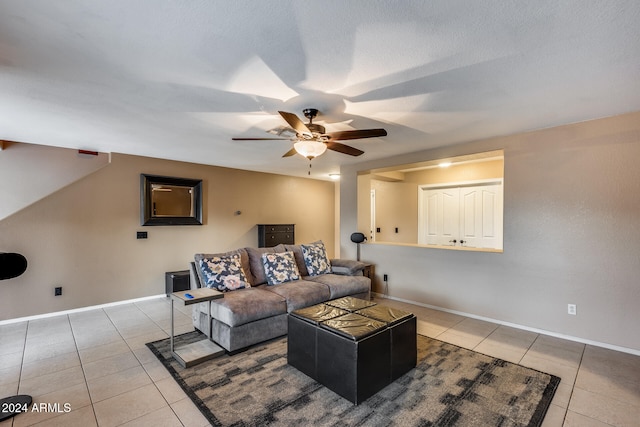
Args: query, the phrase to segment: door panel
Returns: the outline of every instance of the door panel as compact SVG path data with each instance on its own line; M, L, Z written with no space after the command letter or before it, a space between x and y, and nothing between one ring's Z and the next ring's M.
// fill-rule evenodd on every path
M440 192L442 200L442 215L438 222L442 224L440 234L439 244L444 245L456 245L451 241L459 239L459 216L460 218L459 203L460 191L457 187L452 189L434 190L435 191Z
M439 244L439 234L438 219L440 215L438 214L439 210L439 194L436 192L428 192L426 195L426 206L426 239L425 244Z
M462 215L461 221L460 238L464 241L463 246L476 247L479 228L477 222L478 192L476 188L461 188L461 204L460 208Z
M496 232L495 221L494 219L496 215L496 207L497 203L496 196L495 192L487 190L483 190L482 197L482 222L483 238L496 238Z
M482 187L482 205L479 213L482 226L482 246L478 247L501 249L503 248L503 201L502 184L495 184Z
M461 210L463 217L461 221L461 234L464 246L482 248L493 248L502 249L501 216L502 218L501 187L500 183L490 185L478 186L462 189L461 206Z

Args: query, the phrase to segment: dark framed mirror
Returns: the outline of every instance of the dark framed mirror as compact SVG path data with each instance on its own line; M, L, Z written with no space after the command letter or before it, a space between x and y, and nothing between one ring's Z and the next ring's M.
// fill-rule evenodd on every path
M180 178L142 174L140 178L141 198L141 225L145 226L162 225L202 225L202 180Z

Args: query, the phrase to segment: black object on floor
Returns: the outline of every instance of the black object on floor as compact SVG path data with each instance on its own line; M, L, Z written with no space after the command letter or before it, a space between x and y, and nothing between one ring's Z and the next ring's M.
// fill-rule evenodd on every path
M1 399L0 400L0 422L10 418L20 413L29 411L29 407L32 402L32 397L28 395L18 395Z
M27 267L27 260L23 255L16 253L0 253L0 280L5 280L14 278L19 276L25 272ZM0 422L4 420L12 417L18 414L29 410L29 406L32 402L32 397L28 395L18 395L0 399Z

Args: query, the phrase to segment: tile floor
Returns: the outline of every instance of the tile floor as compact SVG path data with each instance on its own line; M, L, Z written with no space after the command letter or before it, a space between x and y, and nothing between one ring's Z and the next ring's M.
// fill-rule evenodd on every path
M160 298L44 319L0 326L0 397L16 394L32 394L34 402L51 404L47 411L26 413L0 423L0 427L37 425L44 426L207 426L207 421L148 349L144 343L167 337L170 331L169 299ZM640 357L573 342L390 300L383 300L385 304L407 309L417 314L419 333L560 376L562 381L545 419L544 427L561 426L640 426ZM176 306L176 334L192 330L190 308ZM71 409L65 413L65 403Z

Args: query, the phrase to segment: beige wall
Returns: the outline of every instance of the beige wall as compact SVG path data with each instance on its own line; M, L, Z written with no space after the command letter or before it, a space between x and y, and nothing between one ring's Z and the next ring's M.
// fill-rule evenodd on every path
M246 246L257 246L257 223L295 223L297 244L323 239L330 257L335 253L335 208L334 183L322 181L132 156L114 154L110 165L79 181L0 221L0 251L23 253L27 258L30 266L25 274L17 278L0 282L0 320L8 319L160 294L164 293L164 272L186 269L194 253L224 251ZM203 179L204 195L204 226L140 226L140 173L188 178ZM136 231L148 231L148 240L136 240ZM53 296L55 286L63 286L63 296ZM242 215L233 215L238 209Z
M497 178L503 178L503 159L497 160L490 160L479 162L467 163L459 165L455 165L445 168L433 168L420 171L405 173L405 182L412 182L420 185L470 181Z
M640 353L640 334L636 332L640 321L640 264L639 260L640 230L640 171L637 165L640 155L640 112L506 137L497 138L345 167L341 171L341 249L344 257L355 256L355 246L347 238L357 227L357 171L504 148L504 253L486 253L378 244L362 244L362 258L376 264L376 275L388 274L389 294L393 297L409 300L581 339L624 348ZM567 315L568 303L577 304L577 316Z
M371 179L371 189L376 190L376 204L375 209L376 229L380 228L380 232L376 232L376 242L394 242L417 243L418 231L417 185L413 183L399 182L388 182ZM366 219L370 222L370 216ZM397 227L398 232L394 231Z

